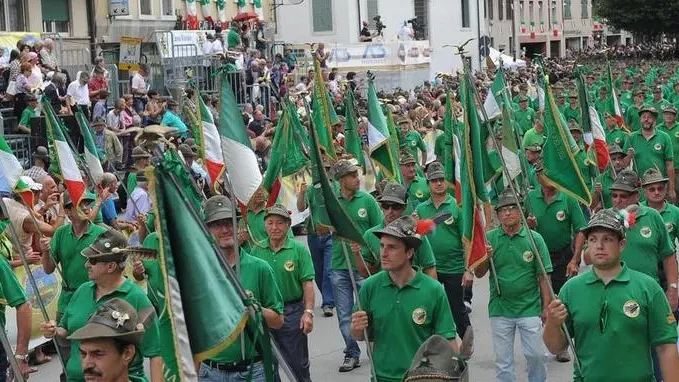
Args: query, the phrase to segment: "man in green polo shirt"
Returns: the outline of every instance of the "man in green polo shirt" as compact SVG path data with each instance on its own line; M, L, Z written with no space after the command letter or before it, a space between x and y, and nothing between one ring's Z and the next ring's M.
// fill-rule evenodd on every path
M633 96L634 104L629 107L625 112L625 116L624 117L626 126L633 132L637 131L641 129L640 111L643 107L645 93L642 89L638 89L633 92L634 98Z
M400 170L403 177L403 184L408 191L408 207L406 211L406 214L412 213L420 203L426 201L429 197L429 191L425 180L417 175L416 161L414 156L409 151L402 151L399 160Z
M651 278L630 268L620 257L625 245L625 229L624 218L611 209L600 211L592 218L584 232L587 238L588 249L593 266L591 270L568 281L562 289L558 297L550 303L543 338L548 349L552 352L566 351L568 347L566 336L561 327L564 322L575 344L575 353L580 363L580 369L574 369L574 381L654 381L654 372L650 349L654 349L658 355L659 366L666 381L679 380L679 357L677 353L677 325L669 305L659 285Z
M439 282L443 285L456 326L458 332L462 338L471 324L464 300L465 289L471 289L473 285L473 277L471 270L467 270L461 236L461 228L460 211L454 198L447 191L444 168L440 162L433 162L429 167L426 174L431 198L417 207L416 214L421 219L432 219L443 213L451 213L450 217L438 225L434 231L428 238L433 250L437 266L436 271Z
M649 169L642 175L642 185L646 199L640 205L646 206L654 209L659 212L665 223L671 243L676 243L676 240L679 239L679 207L667 202L666 198L667 194L667 185L668 179L662 176L657 169Z
M267 262L273 270L284 301L284 326L271 332L281 348L282 353L298 380L307 382L311 380L309 368L310 364L307 335L312 331L315 301L315 292L313 287L314 269L310 253L304 245L287 236L291 222L290 214L284 206L277 204L266 209L265 224L268 240L260 246L253 249L252 255Z
M600 173L595 182L591 208L594 212L604 208L611 208L612 206L611 192L610 187L613 183L617 174L624 169L623 163L625 155L621 147L613 143L609 148L610 164L604 172Z
M579 105L578 95L574 93L569 96L569 104L565 108L563 112L564 118L568 121L574 118L579 124L581 119L581 113Z
M261 307L263 318L270 329L279 329L284 325L283 308L283 300L272 269L267 262L249 254L234 241L233 212L231 200L223 195L216 195L207 200L202 206L205 213L204 221L217 246L221 249L221 254L231 268L236 272L237 262L240 267L239 280L247 294L251 294ZM217 381L242 379L252 371L252 380L256 382L265 382L265 372L258 348L253 354L252 341L244 340L244 349L241 348L241 341L237 340L218 354L201 363L199 373L202 381Z
M609 146L613 144L623 147L627 140L628 134L618 126L618 122L614 116L607 112L604 115L605 123L607 129L605 133L606 135L606 142Z
M537 118L537 114L533 109L528 106L528 96L519 96L519 106L518 110L515 110L514 113L515 119L517 123L519 134L522 136L529 130L532 128L534 123Z
M667 106L671 105L669 101L665 100L663 97L663 91L661 86L657 86L653 88L652 99L650 102L651 106L655 108L658 111L662 111Z
M659 123L656 127L658 130L663 131L668 134L671 139L674 157L674 163L675 183L677 179L676 173L679 172L679 158L676 157L679 156L679 123L676 122L677 110L674 105L667 105L663 111L663 122ZM676 189L676 183L675 185L675 191Z
M629 268L645 274L659 282L659 263L662 263L666 280L672 283L666 290L667 298L674 311L677 307L677 264L674 245L671 241L662 217L655 209L640 205L636 215L635 224L626 232L626 245L621 255L622 259ZM631 205L638 203L639 197L638 189L640 182L636 173L629 170L623 170L618 175L611 188L613 204L613 208L618 210L625 209Z
M580 150L576 153L575 158L576 163L578 166L586 186L591 190L593 186L593 181L598 174L598 173L595 161L590 158L586 150L584 145L582 128L572 119L569 123L569 130L573 138L580 148Z
M85 258L87 275L90 280L82 284L74 293L59 323L52 321L41 323L41 329L46 339L55 336L64 339L86 325L88 320L103 304L112 299L119 298L128 302L142 317L146 317L145 333L142 339L140 353L136 354L129 366L129 376L131 381L149 381L144 372L143 358L150 358L151 380L162 379L163 360L160 356L160 346L158 321L151 303L143 290L123 275L127 258L127 240L123 234L113 229L100 234L93 243L77 255ZM68 381L82 381L84 377L79 355L79 341L73 340L66 368Z
M356 255L360 253L360 246L356 243L349 242L338 237L333 237L332 248L332 268L330 273L333 286L333 294L335 298L335 305L341 331L346 347L344 351L345 357L342 365L339 369L340 372L348 372L360 366L360 349L350 332L351 314L354 302L354 290L349 273L351 271L357 284L356 288L360 289L363 279L353 263ZM360 189L359 167L346 160L340 160L335 166L335 178L339 184L340 188L337 199L361 233L383 222L383 216L378 204L374 197ZM345 251L349 253L353 252L354 256L349 256L350 265L346 263Z
M644 106L640 112L641 126L641 130L633 132L629 137L624 149L628 154L625 160L625 167L629 166L629 163L634 159L634 169L639 173L643 173L650 168L656 168L660 170L663 176L667 176L670 180L668 194L669 198L672 202L676 202L674 156L673 145L670 137L666 132L656 129L656 120L658 113L654 107Z
M545 138L544 133L544 126L541 120L537 119L533 127L526 132L523 137L522 142L522 147L525 148L531 146L543 146Z
M37 99L35 95L31 93L27 95L27 105L23 111L20 117L17 128L20 132L30 134L31 132L31 127L30 125L31 119L37 116L36 111L38 104Z
M444 290L440 283L413 268L412 261L415 251L421 244L421 240L415 232L416 221L408 215L396 220L383 229L373 233L379 237L381 249L380 254L383 271L366 280L359 294L359 301L351 318L351 334L359 341L369 341L373 343L373 361L377 381L392 382L401 381L420 345L431 336L437 334L447 339L454 352L458 351L455 326Z
M91 245L106 229L91 222L87 217L90 211L90 203L94 201L92 195L85 194L78 209L74 206L68 191L63 193L64 203L64 210L71 223L57 228L48 245L41 245L43 268L47 274L52 274L59 265L62 278L62 288L58 302L56 318L58 322L65 312L72 295L81 285L89 280L85 266L86 258L80 255L83 250Z
M521 224L522 209L518 200L509 192L503 192L495 207L501 226L488 232L487 237L495 267L490 274L490 298L488 307L494 348L496 377L497 381L515 381L514 360L514 336L518 329L520 335L527 366L528 381L546 381L546 372L544 358L544 349L540 336L542 321L550 300L548 273L553 271L547 247L541 235L529 229ZM480 278L490 271L489 261L487 260L474 269L475 275ZM530 240L531 234L537 246L537 253ZM540 265L536 256L540 256L544 269Z
M229 50L241 47L241 39L239 31L239 22L232 21L229 26L229 29L227 35L227 47ZM246 49L249 47L245 47Z
M357 268L365 278L381 270L380 254L380 242L374 232L382 229L397 219L404 215L407 205L407 194L404 186L397 183L387 183L381 193L377 200L379 203L384 216L384 221L366 231L363 236L368 247L361 247L361 259L356 259ZM434 278L437 278L436 269L436 262L429 241L427 237L422 237L422 245L415 251L413 263L426 274Z
M427 147L420 133L413 129L411 119L404 115L398 122L401 131L404 138L404 142L402 142L402 147L407 150L415 158L419 157L419 152L422 152L422 158L421 167L425 169L427 161Z

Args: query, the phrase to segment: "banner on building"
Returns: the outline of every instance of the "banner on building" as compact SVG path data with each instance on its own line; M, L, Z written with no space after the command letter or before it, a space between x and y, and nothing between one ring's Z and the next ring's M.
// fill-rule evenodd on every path
M135 71L139 70L139 65L140 59L142 38L120 36L120 50L119 69L125 71Z
M40 33L24 32L0 32L0 47L2 50L2 56L0 56L0 65L7 65L9 61L10 54L13 49L17 49L17 43L20 41L32 46L32 45L41 38Z
M207 34L214 34L214 30L175 30L171 31L164 31L156 32L156 41L159 51L163 58L195 57L203 55L203 46L207 40L206 38Z
M391 66L398 66L424 64L430 64L430 50L429 41L425 40L421 41L375 42L365 43L343 44L327 44L326 48L330 52L327 64L330 67L345 68L360 68L364 67L369 68Z

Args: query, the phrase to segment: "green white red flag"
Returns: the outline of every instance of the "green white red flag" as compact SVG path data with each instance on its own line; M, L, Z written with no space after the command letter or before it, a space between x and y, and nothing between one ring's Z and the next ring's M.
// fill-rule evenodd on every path
M75 115L76 120L79 126L80 131L84 141L84 159L89 173L95 186L99 185L103 179L104 171L99 158L98 151L95 144L85 115L79 110L78 110Z
M34 204L34 195L25 176L21 176L23 168L6 141L4 135L0 134L0 183L3 187L1 188L12 190L20 196L25 205L32 207Z
M219 180L222 177L225 170L224 157L222 150L222 144L219 132L213 118L212 114L205 104L199 93L198 95L198 118L201 128L200 130L202 135L200 140L203 144L200 152L204 167L205 167L212 183L211 188L215 190Z

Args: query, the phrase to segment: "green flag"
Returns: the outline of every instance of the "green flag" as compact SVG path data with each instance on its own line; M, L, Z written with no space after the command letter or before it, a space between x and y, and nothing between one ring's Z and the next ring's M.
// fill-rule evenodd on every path
M324 149L327 155L332 158L336 158L333 142L332 126L339 121L335 113L335 121L332 120L330 110L334 110L329 99L328 92L323 81L322 72L319 60L314 57L314 68L315 72L313 93L312 98L312 118L318 133L319 143Z
M390 157L395 159L393 161L395 166L394 173L394 180L399 183L403 184L403 179L398 162L399 155L401 149L401 145L406 143L405 139L400 140L398 138L402 136L400 128L397 128L394 120L391 111L387 109L386 114L387 126L389 134L388 140L389 142L389 147Z
M345 148L347 152L357 159L359 165L365 170L365 160L363 150L362 140L357 130L357 119L355 107L355 100L353 91L349 88L345 96L344 104L345 106L345 122L344 126L345 144Z
M309 204L312 211L312 216L318 217L313 221L318 225L325 226L333 231L333 235L348 240L355 242L362 246L366 246L362 233L358 229L339 202L333 190L323 164L318 137L317 129L312 126L310 129L310 153L313 181L313 189L310 189L310 199Z
M87 172L91 177L93 182L93 186L98 186L102 181L104 174L103 168L99 158L99 153L95 145L90 128L84 113L79 110L75 113L75 118L79 126L80 132L84 142L84 160L87 167ZM105 158L105 151L104 153L103 152Z
M591 204L591 194L578 167L575 156L580 149L570 133L563 117L555 103L551 88L546 85L544 119L544 133L546 137L542 150L544 168L542 175L547 182L586 205ZM537 76L544 76L541 71Z
M246 308L234 286L221 268L210 237L204 228L201 220L177 183L173 170L168 168L163 160L158 166L147 171L150 177L149 193L152 199L155 215L155 226L159 242L158 258L165 287L165 310L159 315L169 317L169 323L161 334L161 353L165 366L165 380L196 380L195 363L215 356L237 339L247 322Z
M390 134L386 118L378 100L373 80L369 78L368 97L368 143L370 156L379 167L383 174L385 179L393 181L397 179L400 172L398 165L398 160L397 153L392 152L390 140Z
M453 133L454 129L453 124L456 123L453 113L453 109L451 95L448 90L446 93L446 101L444 119L444 126L443 161L445 172L445 178L450 188L454 187L455 181L455 162L453 152Z

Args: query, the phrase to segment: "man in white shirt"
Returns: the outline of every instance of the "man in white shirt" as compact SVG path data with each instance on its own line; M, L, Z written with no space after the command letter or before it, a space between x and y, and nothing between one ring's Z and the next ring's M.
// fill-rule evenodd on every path
M78 75L78 78L74 81L70 83L67 89L67 94L68 102L71 107L77 107L83 111L88 119L90 118L89 109L90 103L88 83L89 83L90 77L89 73L85 71L81 71Z
M397 37L399 41L411 41L414 35L412 28L409 26L407 21L405 22L404 22L398 33Z
M136 112L140 113L146 109L147 97L148 86L146 80L149 74L149 67L145 64L140 64L139 69L136 74L132 77L131 84L131 90L133 97L133 105Z
M213 42L212 43L212 54L223 54L224 52L223 43L222 39L223 39L222 35L218 33L219 34L216 34Z

